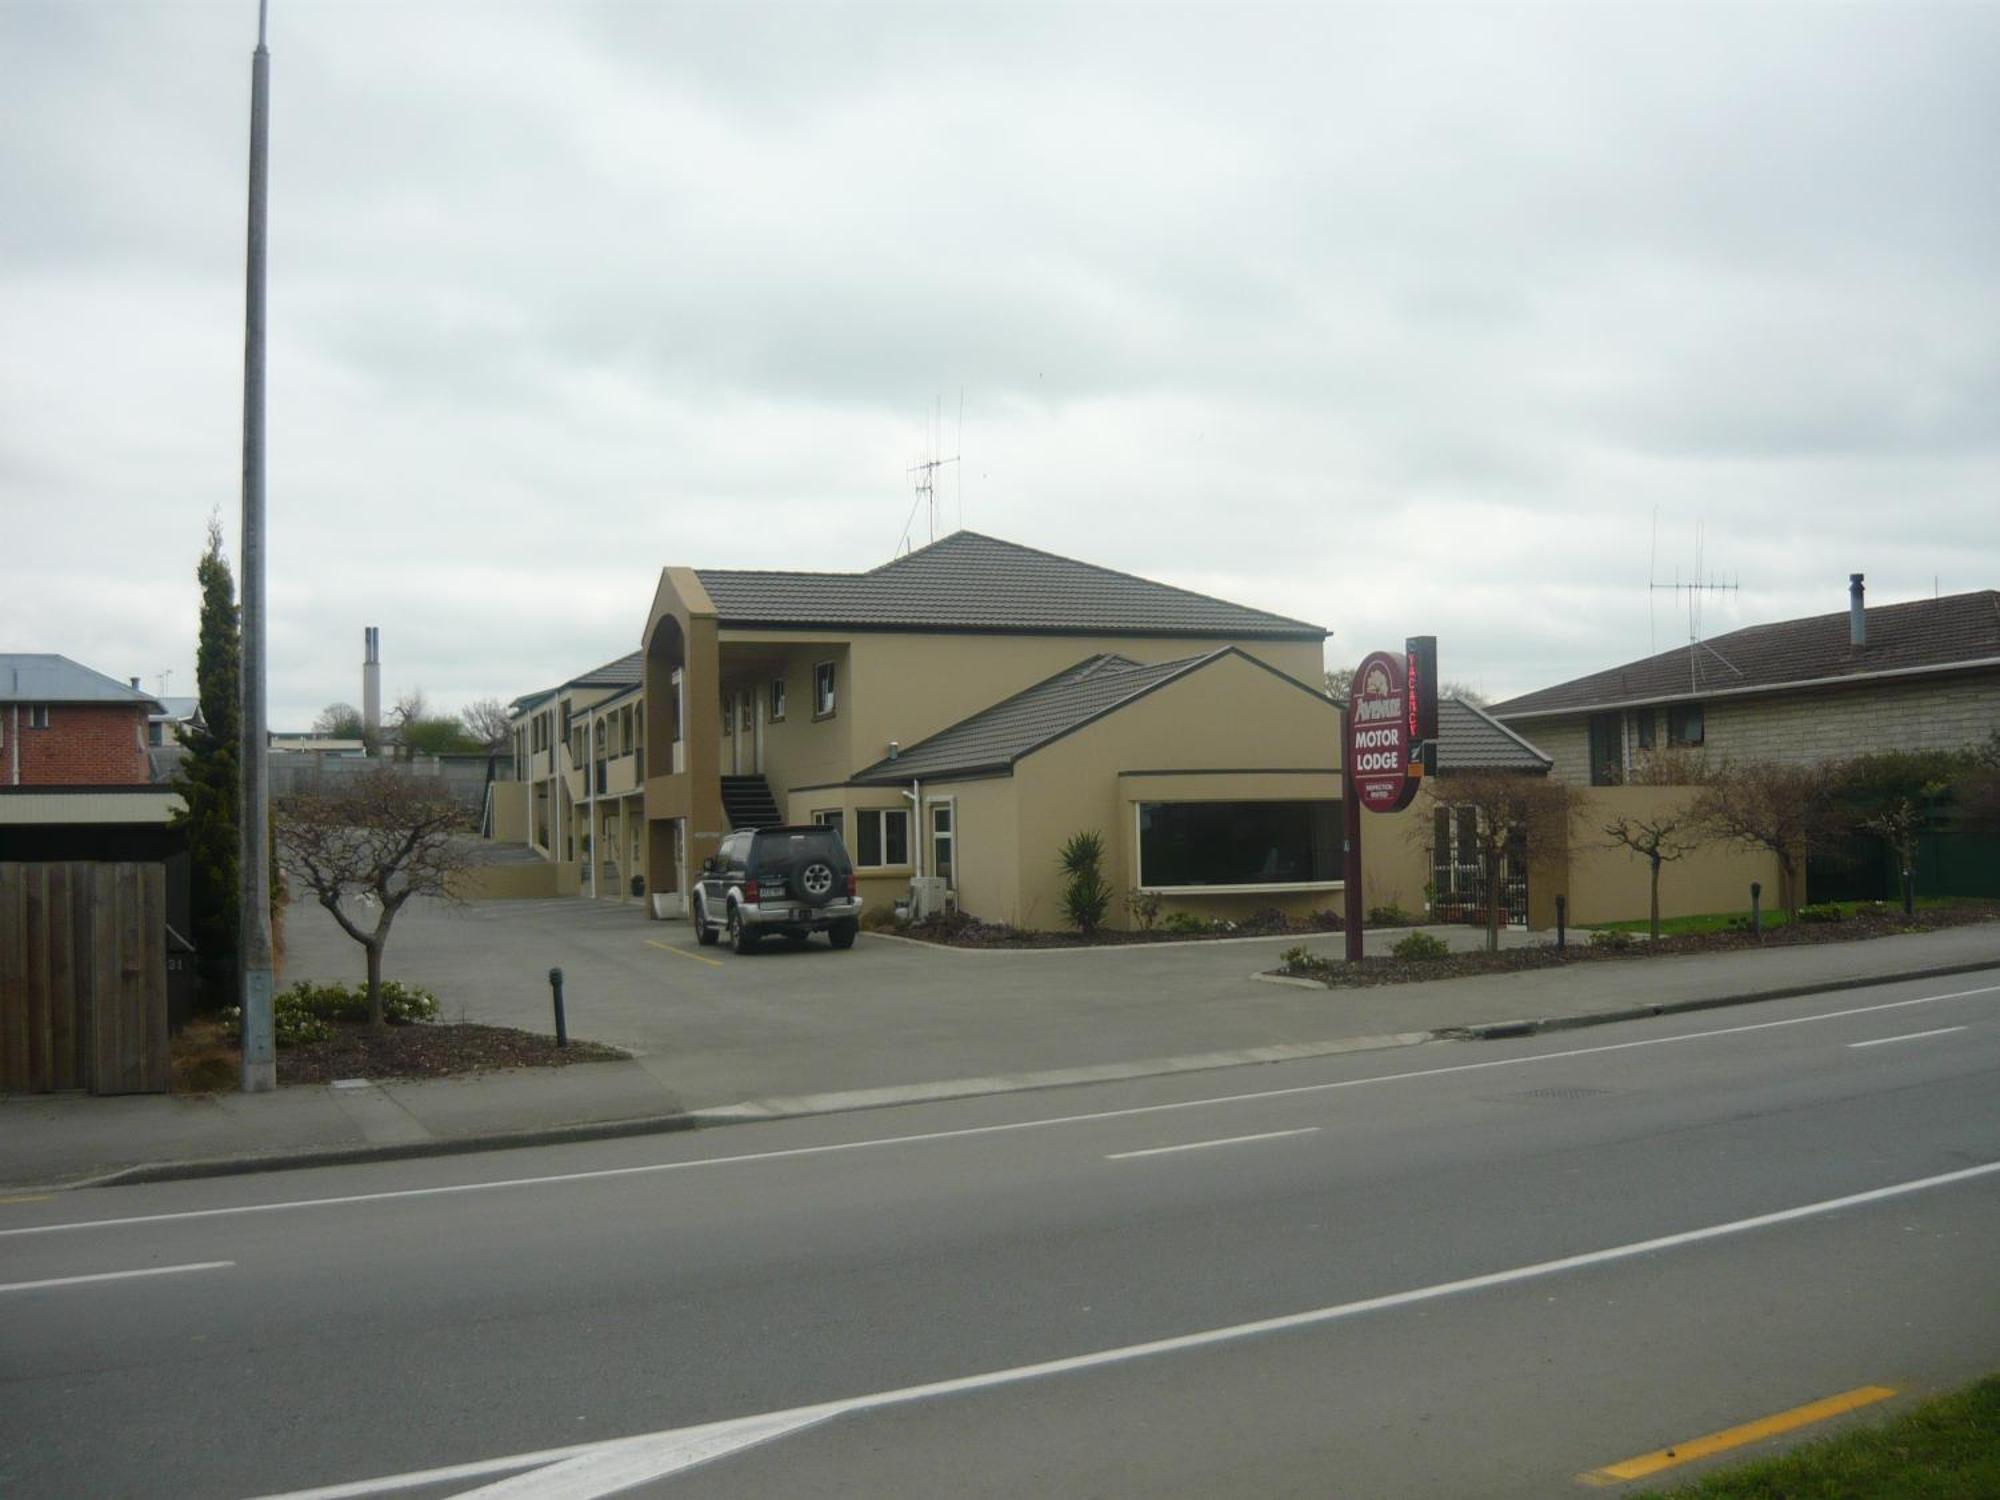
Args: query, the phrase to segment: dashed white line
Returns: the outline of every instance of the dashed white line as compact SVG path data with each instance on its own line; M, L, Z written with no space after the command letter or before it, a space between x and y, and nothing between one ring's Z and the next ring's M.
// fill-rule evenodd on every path
M38 1280L0 1285L0 1293L20 1292L166 1275L200 1272L235 1267L235 1261L212 1261Z
M1382 1075L1070 1115L723 1156L493 1180L100 1219L0 1228L0 1238L224 1217L621 1178L740 1165L965 1138L1331 1092L1630 1051L1818 1023L2000 992L2000 984L1971 989L1765 1022L1542 1053L1529 1054Z
M1867 1048L1891 1043L1952 1034L1968 1029L1961 1025L1855 1042L1847 1044L1851 1048Z
M1321 1127L1315 1126L1231 1137L1109 1154L1104 1159L1109 1161L1124 1160L1218 1147L1316 1133Z

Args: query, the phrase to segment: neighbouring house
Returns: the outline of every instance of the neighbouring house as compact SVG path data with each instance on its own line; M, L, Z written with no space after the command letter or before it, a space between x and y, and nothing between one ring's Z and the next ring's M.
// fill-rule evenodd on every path
M0 784L17 787L144 785L154 780L148 755L150 719L166 710L158 700L140 690L136 677L124 684L57 654L0 652Z
M2000 727L2000 591L1988 590L1870 608L1865 605L1863 574L1853 574L1847 612L1753 626L1526 694L1494 706L1493 715L1552 754L1556 777L1576 785L1615 786L1630 780L1647 759L1663 750L1699 752L1711 760L1816 761L1891 750L1954 749L1981 744Z

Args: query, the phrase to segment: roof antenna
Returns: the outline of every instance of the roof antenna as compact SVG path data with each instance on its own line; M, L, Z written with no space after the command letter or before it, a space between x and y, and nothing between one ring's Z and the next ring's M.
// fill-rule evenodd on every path
M1669 585L1649 580L1649 590L1671 592L1686 596L1689 623L1688 650L1690 692L1700 692L1700 654L1703 650L1741 677L1741 671L1701 640L1702 602L1706 594L1740 592L1740 581L1723 582L1713 577L1704 578L1705 521L1698 521L1696 527L1694 570L1692 581L1682 582L1676 567L1675 581Z
M959 464L959 455L955 454L949 458L938 457L941 447L941 392L936 397L931 449L932 457L910 468L907 472L919 476L915 482L916 503L927 510L929 541L933 543L937 540L937 509L936 472L944 466ZM962 397L961 393L961 431L962 427ZM904 538L908 539L907 524ZM912 519L916 513L913 506Z

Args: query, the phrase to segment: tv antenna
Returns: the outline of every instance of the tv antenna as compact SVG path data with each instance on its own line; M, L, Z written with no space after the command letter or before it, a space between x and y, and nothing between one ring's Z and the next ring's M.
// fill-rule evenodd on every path
M161 669L156 678L158 683L157 696L164 698L167 694L173 669Z
M910 467L906 472L917 477L914 483L915 499L900 542L898 556L912 550L911 529L919 509L926 512L929 543L937 541L937 476L942 468L960 463L960 455L941 457L941 394L936 398L930 445L931 457ZM962 487L960 493L960 514L962 520ZM961 392L961 430L962 434L962 396Z
M1696 523L1694 569L1690 581L1682 581L1677 567L1673 582L1659 582L1655 575L1653 562L1649 559L1649 631L1651 622L1651 601L1653 593L1668 592L1685 601L1688 615L1688 655L1690 692L1700 691L1699 670L1703 652L1740 678L1743 671L1702 639L1702 614L1704 602L1709 595L1740 592L1740 580L1725 581L1711 574L1705 577L1705 522ZM1657 507L1654 516L1654 549L1657 544Z

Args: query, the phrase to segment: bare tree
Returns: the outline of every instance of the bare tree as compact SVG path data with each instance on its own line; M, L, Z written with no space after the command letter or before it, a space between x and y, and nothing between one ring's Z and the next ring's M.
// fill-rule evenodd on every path
M452 879L471 865L470 846L461 835L470 830L465 809L427 781L383 767L340 781L332 789L282 798L277 807L280 857L285 869L365 951L370 1023L384 1023L380 988L383 951L395 916L414 895L449 896ZM363 918L343 908L343 900L374 911L373 927L362 926Z
M495 698L488 697L474 701L461 710L460 717L468 734L491 754L506 749L512 734L511 718L507 707Z
M1511 855L1525 860L1566 859L1576 806L1567 786L1538 775L1487 770L1428 777L1424 783L1431 805L1457 813L1468 809L1475 813L1475 845L1484 881L1488 952L1499 951L1499 875L1503 862Z
M1612 847L1623 847L1648 860L1650 883L1650 937L1656 942L1660 936L1660 883L1663 864L1680 860L1708 840L1708 831L1698 817L1691 802L1664 805L1648 813L1621 815L1602 828Z
M1438 686L1438 695L1440 699L1455 699L1481 709L1487 708L1489 701L1487 695L1467 684L1457 681L1447 681Z
M1351 666L1324 670L1323 676L1324 690L1327 696L1344 702L1348 697L1354 672Z
M1769 850L1780 868L1780 900L1788 915L1796 917L1805 861L1813 855L1833 852L1845 830L1837 801L1837 776L1826 764L1801 765L1759 761L1727 766L1713 771L1693 802L1695 816L1709 834L1745 847Z

